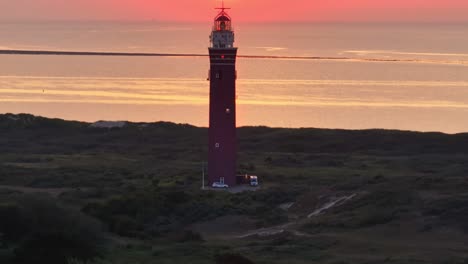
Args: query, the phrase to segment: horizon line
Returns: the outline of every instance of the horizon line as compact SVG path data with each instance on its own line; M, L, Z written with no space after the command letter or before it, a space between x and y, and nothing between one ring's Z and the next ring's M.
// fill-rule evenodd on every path
M113 52L91 51L71 51L37 50L0 49L0 55L30 55L59 56L93 56L114 57L118 56L123 57L208 57L208 54L186 53L188 54L180 53L163 53L141 52ZM417 63L440 64L444 64L468 66L468 61L464 60L458 60L454 61L450 60L437 60L414 58L403 59L395 58L371 58L373 57L365 58L346 57L330 56L297 56L265 55L237 55L238 58L253 59L273 59L296 60L319 60L342 61L367 62L407 63Z
M302 126L293 127L291 126L273 126L258 124L260 125L246 125L236 126L236 129L247 128L259 128L282 129L290 129L297 130L306 129L323 130L346 131L396 131L413 133L424 134L432 134L434 133L451 136L462 135L468 135L468 132L447 132L432 130L416 130L383 128L375 127L355 129L350 129L335 127L324 127ZM156 121L143 121L119 120L107 120L103 119L99 120L91 121L69 118L56 117L38 114L29 113L25 112L6 112L4 113L0 113L0 117L6 117L10 115L15 116L25 115L28 116L32 116L35 118L40 118L52 120L58 120L66 122L75 122L87 124L91 125L97 123L102 122L106 122L113 123L122 122L133 125L144 124L157 124L166 123L184 126L191 126L197 128L204 129L208 129L208 126L191 124L192 123L187 123L171 121L160 120Z

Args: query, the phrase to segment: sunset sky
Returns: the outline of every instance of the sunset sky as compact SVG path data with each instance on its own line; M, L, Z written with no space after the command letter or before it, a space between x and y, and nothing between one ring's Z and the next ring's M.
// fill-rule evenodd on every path
M436 21L449 22L468 21L468 0L286 0L226 0L226 4L233 8L231 14L238 21L346 21L392 21L396 22L413 21L432 22ZM11 20L15 21L28 20L146 20L169 21L206 21L212 18L214 12L212 8L220 2L215 0L79 0L0 0L0 20Z

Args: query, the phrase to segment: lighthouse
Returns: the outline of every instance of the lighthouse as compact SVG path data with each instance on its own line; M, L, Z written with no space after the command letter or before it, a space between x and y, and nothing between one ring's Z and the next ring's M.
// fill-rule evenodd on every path
M226 12L229 8L224 8L224 2L222 7L216 9L221 10L215 18L210 40L209 54L210 60L210 70L209 74L210 86L209 129L208 178L210 186L215 182L228 185L230 187L236 184L237 137L236 132L236 63L237 49L234 45L234 33L231 18Z

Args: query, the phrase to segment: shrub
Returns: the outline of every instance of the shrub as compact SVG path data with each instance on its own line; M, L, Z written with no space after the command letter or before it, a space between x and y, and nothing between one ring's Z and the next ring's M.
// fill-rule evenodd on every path
M41 263L58 264L66 263L68 259L73 258L84 260L91 259L99 255L104 239L100 224L96 221L84 215L78 211L59 205L55 200L46 196L32 195L28 195L15 198L10 205L1 207L0 211L6 218L2 218L2 224L0 227L0 232L4 232L7 242L15 243L14 258L14 262L20 264L25 263L36 263L40 260Z
M215 257L215 263L218 264L254 264L254 262L253 262L247 258L239 254L231 253L225 253L227 254L222 254Z
M174 236L174 240L177 242L181 243L192 242L204 242L203 238L202 238L201 234L198 233L191 230L185 230L179 233L178 233Z

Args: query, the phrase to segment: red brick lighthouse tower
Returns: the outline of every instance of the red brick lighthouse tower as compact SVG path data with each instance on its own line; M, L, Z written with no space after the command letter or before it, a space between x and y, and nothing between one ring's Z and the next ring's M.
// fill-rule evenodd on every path
M233 47L234 41L234 34L229 15L224 11L230 8L225 8L224 3L219 13L215 18L214 25L210 38L211 46L209 49L210 61L210 93L209 138L208 176L210 187L214 182L218 182L233 186L236 184L236 162L237 156L236 115L236 65L237 48Z

